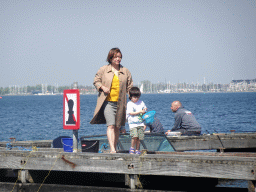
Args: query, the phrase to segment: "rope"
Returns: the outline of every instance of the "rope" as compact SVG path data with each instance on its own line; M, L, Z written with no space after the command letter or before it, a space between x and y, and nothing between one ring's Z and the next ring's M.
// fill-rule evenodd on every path
M31 147L29 148L28 149L21 146L12 146L12 144L11 143L7 143L6 146L6 150L12 150L14 148L18 148L18 150L27 151L32 151Z
M99 153L103 153L103 150L106 150L108 148L108 144L104 143L103 143L100 148L99 151Z
M50 174L50 173L55 165L58 159L60 159L60 154L63 152L60 152L51 168L48 173L46 177L45 177L38 190L36 191L38 192L39 192L39 191L43 185L45 181ZM30 157L33 152L38 151L38 148L35 146L33 146L31 151L27 157L26 158L25 162L23 166L20 170L21 171L24 169ZM20 179L20 174L19 174L17 179L15 183L11 192L13 192L13 190L14 190L18 180ZM12 148L11 144L7 146L8 148L12 149Z
M24 166L19 170L22 171L24 169L27 163L30 156L31 156L32 152L35 152L33 151L32 150L26 158L26 162L25 160ZM16 185L18 180L20 179L20 175L18 175L18 177L15 183L11 192L13 192L14 189Z
M38 192L39 192L39 191L43 185L45 181L50 174L50 173L55 165L57 161L60 157L61 151L59 154L59 157L57 157L53 165L49 171L47 175L44 179L39 188L37 191Z
M38 148L35 146L33 146L32 149L34 151L38 151Z
M142 167L143 163L142 164L141 157L143 157L146 153L147 155L147 150L142 150L142 152L139 157L140 163L140 167L138 176L137 180L141 181L140 180L141 171ZM143 186L141 183L141 187L143 190Z

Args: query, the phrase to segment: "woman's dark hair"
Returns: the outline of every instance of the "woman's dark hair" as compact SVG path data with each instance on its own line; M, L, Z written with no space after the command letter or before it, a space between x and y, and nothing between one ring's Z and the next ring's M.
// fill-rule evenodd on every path
M114 56L118 53L120 53L121 54L121 58L122 58L122 54L120 50L119 48L112 48L109 52L108 57L107 55L107 60L106 61L110 63L111 63L112 60Z
M136 97L140 97L141 95L140 89L137 87L132 87L129 91L129 100L130 98L130 101L133 96Z

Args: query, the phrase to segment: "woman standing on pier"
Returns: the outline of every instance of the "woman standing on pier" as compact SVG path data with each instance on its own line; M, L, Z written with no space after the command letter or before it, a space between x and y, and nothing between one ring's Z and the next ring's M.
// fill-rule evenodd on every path
M116 147L119 136L119 131L120 127L125 125L126 117L126 110L127 94L129 90L133 85L133 82L131 74L129 70L120 64L122 58L122 54L119 48L114 48L109 51L107 59L108 65L105 65L99 69L95 76L94 81L94 85L99 92L96 107L94 112L94 116L90 123L93 124L107 124L107 135L110 147L111 153L116 153Z

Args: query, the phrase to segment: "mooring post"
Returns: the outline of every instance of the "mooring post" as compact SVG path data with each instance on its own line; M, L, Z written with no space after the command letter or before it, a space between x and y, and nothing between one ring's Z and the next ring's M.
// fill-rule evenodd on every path
M75 154L78 150L78 130L73 130L73 152L75 152Z
M256 192L256 185L255 187L256 181L248 181L248 192Z
M26 170L21 170L20 173L20 179L21 183L26 183Z
M131 189L135 189L135 175L133 174L129 174L130 182L130 187Z
M78 152L78 130L73 130L73 151L74 153ZM75 89L78 89L78 82L74 82L72 86L74 90Z

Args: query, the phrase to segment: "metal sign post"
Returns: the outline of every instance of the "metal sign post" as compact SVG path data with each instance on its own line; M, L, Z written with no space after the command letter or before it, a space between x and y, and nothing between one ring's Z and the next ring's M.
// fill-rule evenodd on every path
M63 109L63 128L65 129L69 129L73 130L73 152L77 152L78 146L78 130L80 127L80 94L78 89L74 89L70 90L64 90Z

